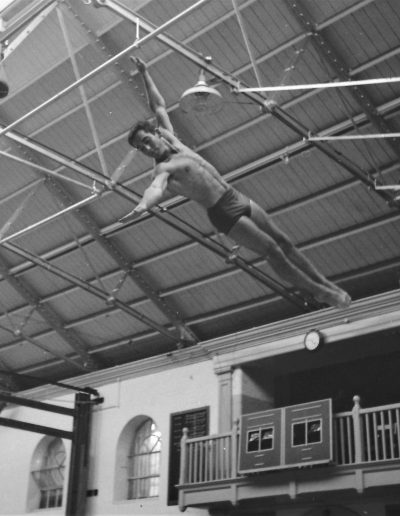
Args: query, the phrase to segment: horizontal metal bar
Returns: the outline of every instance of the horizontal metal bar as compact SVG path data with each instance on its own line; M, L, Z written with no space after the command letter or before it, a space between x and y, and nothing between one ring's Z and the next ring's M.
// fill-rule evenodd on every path
M28 431L56 437L64 438L72 440L73 436L72 432L54 428L20 421L18 421L6 418L0 417L0 426L4 426L16 429L24 430Z
M27 233L51 221L76 209L78 209L88 204L96 199L100 196L100 192L92 195L87 198L80 201L41 220L6 237L0 239L0 245L6 242L10 241Z
M338 81L322 83L302 84L290 85L270 86L243 88L239 88L235 91L238 93L253 92L262 92L285 91L312 89L319 89L330 88L347 87L365 85L385 84L388 83L400 82L400 77L391 77L387 78L379 78L360 80Z
M308 137L307 140L312 141L319 141L350 140L354 140L358 139L362 140L367 139L392 138L400 138L400 132L394 133L387 133L365 134L349 135L327 136L316 136L316 135Z
M61 180L73 183L86 189L93 190L92 185L86 184L82 182L70 177L37 164L31 161L26 160L18 156L5 151L0 151L0 156L5 156L5 157L22 164L26 165L30 168L32 168L39 171L55 177ZM7 137L12 138L9 133Z
M15 396L6 394L0 392L0 401L13 404L25 406L36 409L51 412L72 416L74 415L74 410L72 409L46 403Z

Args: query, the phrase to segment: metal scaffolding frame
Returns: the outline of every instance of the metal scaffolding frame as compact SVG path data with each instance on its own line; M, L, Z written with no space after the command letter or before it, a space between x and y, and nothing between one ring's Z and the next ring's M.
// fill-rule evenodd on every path
M93 407L103 402L97 391L90 388L76 388L65 384L57 383L59 386L78 391L75 396L74 409L15 396L0 392L0 402L24 406L34 409L68 416L72 418L72 430L66 430L17 420L9 418L0 417L0 426L2 426L71 440L71 453L65 515L70 516L85 516L89 465L89 451L91 432L91 415Z

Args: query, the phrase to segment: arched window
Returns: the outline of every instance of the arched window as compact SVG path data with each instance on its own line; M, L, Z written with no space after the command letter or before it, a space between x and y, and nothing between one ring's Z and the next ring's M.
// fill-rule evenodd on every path
M116 467L114 483L114 496L115 500L124 500L154 497L159 495L160 458L161 450L161 434L153 420L147 416L143 415L138 415L128 422L123 429L118 440L116 454Z
M30 509L39 509L60 507L62 504L66 454L65 446L60 438L46 436L40 442L36 448L33 456L31 468L31 476L32 480L30 489L29 500Z
M133 437L129 458L128 475L128 499L132 499L154 497L158 496L159 492L160 461L161 443L161 435L152 419L148 418L137 427Z

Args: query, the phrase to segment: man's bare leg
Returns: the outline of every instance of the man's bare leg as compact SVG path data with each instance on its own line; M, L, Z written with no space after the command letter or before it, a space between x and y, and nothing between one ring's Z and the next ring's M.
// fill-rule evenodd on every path
M280 277L286 280L296 287L308 291L314 296L317 301L338 307L343 307L348 306L346 296L341 295L341 292L319 282L314 281L309 275L305 273L286 257L279 245L268 235L263 231L248 217L241 217L230 231L228 236L240 245L249 249L266 258L271 266Z
M314 265L296 248L285 233L276 226L265 211L253 201L251 201L252 212L251 217L258 227L264 231L275 240L289 260L313 280L326 286L331 289L336 290L341 297L347 299L344 303L347 307L350 303L351 299L348 293L330 281L318 271Z

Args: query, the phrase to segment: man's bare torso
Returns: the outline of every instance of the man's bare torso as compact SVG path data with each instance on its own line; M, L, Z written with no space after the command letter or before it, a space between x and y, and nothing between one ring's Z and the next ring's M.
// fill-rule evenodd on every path
M181 143L177 144L174 141L174 152L169 156L168 160L159 163L154 170L154 174L157 175L165 171L169 173L168 186L168 191L173 194L180 195L193 200L197 202L206 208L213 206L221 197L228 187L228 185L213 166L196 153Z

